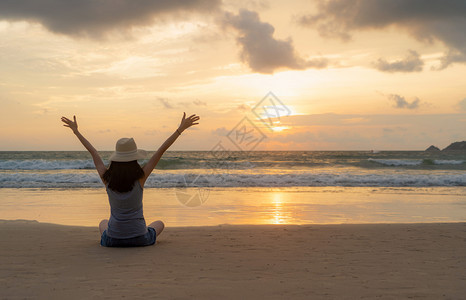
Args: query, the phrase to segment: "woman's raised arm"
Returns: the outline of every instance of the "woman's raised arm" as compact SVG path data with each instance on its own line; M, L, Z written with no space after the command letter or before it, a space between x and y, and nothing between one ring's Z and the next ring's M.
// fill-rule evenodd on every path
M75 115L73 117L74 121L71 120L65 117L61 117L61 121L66 124L62 126L64 126L70 128L80 141L87 150L88 150L92 157L96 168L100 177L102 180L104 174L107 170L100 156L97 151L92 145L78 130L78 126Z
M179 126L174 132L160 147L143 168L145 176L141 181L143 187L145 182L161 158L164 153L175 141L181 134L185 130L190 127L200 123L194 123L200 119L200 117L194 114L186 118L186 113L183 113L183 117Z

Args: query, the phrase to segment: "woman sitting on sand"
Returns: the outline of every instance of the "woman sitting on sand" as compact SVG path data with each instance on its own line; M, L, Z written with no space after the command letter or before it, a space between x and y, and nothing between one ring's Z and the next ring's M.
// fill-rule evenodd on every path
M186 118L185 112L179 127L160 147L150 159L146 165L141 167L136 160L145 158L145 151L138 149L133 138L123 138L117 141L116 150L109 158L110 164L108 170L97 151L79 131L75 115L73 121L65 117L61 119L65 127L69 127L92 156L95 166L102 181L105 185L111 209L110 219L101 221L99 227L101 235L101 245L109 247L124 247L153 245L164 228L164 224L161 220L151 223L147 228L143 213L142 201L144 184L164 153L175 141L184 130L200 123L194 123L201 118L195 115Z

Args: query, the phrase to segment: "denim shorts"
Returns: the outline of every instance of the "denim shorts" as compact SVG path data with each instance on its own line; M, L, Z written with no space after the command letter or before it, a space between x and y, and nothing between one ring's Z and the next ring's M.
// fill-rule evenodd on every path
M110 247L130 247L147 246L155 244L156 240L156 234L155 229L151 227L147 227L148 230L146 234L139 236L131 238L125 239L120 239L109 237L106 232L106 230L102 233L101 240L101 246Z

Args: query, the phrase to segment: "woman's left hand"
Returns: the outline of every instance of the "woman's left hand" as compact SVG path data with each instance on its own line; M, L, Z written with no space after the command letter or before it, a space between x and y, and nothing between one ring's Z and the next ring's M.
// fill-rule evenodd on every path
M74 133L78 132L78 126L75 115L74 117L73 115L74 122L69 119L65 117L63 117L62 116L61 121L65 123L66 124L62 126L64 126L72 129Z

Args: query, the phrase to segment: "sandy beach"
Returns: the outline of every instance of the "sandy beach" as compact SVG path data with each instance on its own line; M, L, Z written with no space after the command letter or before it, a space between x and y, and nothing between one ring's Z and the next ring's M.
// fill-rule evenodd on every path
M330 225L228 225L201 227L168 227L159 238L156 245L143 248L104 248L99 245L99 234L97 228L68 226L18 220L14 221L0 221L0 254L2 258L0 281L1 299L95 299L120 298L136 299L156 297L162 299L402 299L412 298L433 299L462 299L466 293L466 223Z

